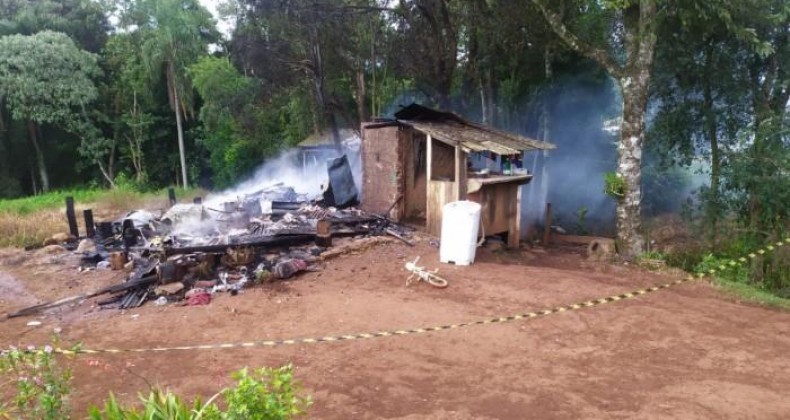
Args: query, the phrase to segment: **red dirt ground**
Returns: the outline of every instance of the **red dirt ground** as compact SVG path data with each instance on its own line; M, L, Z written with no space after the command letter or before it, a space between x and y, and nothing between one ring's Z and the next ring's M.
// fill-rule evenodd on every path
M790 313L738 303L704 282L694 282L634 299L536 319L400 337L282 347L89 356L82 355L70 362L75 369L74 413L84 413L85 406L102 401L110 390L129 403L152 382L186 395L209 396L230 383L227 374L242 367L295 365L297 378L315 401L309 412L310 418L349 419L395 418L399 419L706 418L786 418L790 412L790 354ZM56 327L65 342L82 342L89 348L133 348L307 337L440 325L519 313L611 295L671 280L671 275L642 272L629 267L587 264L575 250L493 253L481 249L477 263L470 267L439 265L437 251L423 241L413 249L401 244L389 244L329 261L322 272L305 274L292 281L254 288L236 297L222 295L206 307L147 306L126 312L96 310L91 301L34 318L43 321L42 327L25 326L34 317L0 321L0 344L42 344ZM0 254L0 311L4 312L48 299L63 297L119 281L119 273L76 273L72 260L50 261L53 257L2 250ZM403 264L417 255L451 282L447 289L435 289L423 283L406 287Z

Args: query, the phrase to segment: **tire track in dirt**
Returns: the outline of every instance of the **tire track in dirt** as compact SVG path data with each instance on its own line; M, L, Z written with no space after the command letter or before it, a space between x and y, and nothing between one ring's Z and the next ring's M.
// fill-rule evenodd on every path
M15 306L19 306L22 304L32 304L37 301L36 297L29 292L22 283L10 274L6 272L0 271L0 309L5 309L12 305Z

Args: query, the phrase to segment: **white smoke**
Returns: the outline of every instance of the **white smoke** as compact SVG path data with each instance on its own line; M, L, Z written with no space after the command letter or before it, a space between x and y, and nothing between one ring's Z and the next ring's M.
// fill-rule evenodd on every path
M317 198L327 186L328 182L327 161L343 155L333 149L323 150L319 153L311 153L305 154L303 150L297 148L285 151L275 158L268 160L257 169L250 178L231 188L217 193L210 194L205 201L206 207L219 208L224 202L239 201L264 189L279 185L293 188L296 193L308 200ZM344 153L348 159L359 191L361 181L361 167L359 153L359 137L344 140Z

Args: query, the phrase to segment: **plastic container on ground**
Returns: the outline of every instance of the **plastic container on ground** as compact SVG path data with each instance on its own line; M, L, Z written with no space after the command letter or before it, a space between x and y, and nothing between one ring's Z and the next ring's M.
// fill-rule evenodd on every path
M447 204L443 207L440 252L440 261L444 263L453 263L457 265L468 265L473 263L475 257L480 220L481 210L480 204L470 201L455 201Z

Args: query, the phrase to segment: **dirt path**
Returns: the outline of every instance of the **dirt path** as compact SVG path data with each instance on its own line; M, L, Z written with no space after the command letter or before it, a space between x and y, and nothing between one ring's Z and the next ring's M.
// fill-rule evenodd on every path
M81 356L73 362L76 376L74 402L78 413L90 402L98 402L111 390L128 402L150 381L188 395L210 395L229 383L228 373L244 366L275 366L291 362L296 366L297 376L315 402L310 412L312 418L346 419L401 418L405 419L632 418L786 418L790 405L786 390L790 388L790 314L736 303L704 283L691 283L635 299L533 320L400 337L288 347L91 356ZM254 339L279 339L430 326L512 314L611 295L667 281L667 277L620 267L586 265L573 253L553 251L548 254L492 254L484 251L473 267L441 266L441 272L451 283L449 289L434 289L422 284L406 288L402 264L418 255L430 266L438 266L436 251L424 244L412 249L396 243L329 262L323 272L304 275L290 282L253 289L237 297L221 296L206 307L144 307L130 312L99 311L87 304L57 311L42 318L43 326L25 335L27 318L0 322L1 343L42 342L53 328L61 328L63 339L95 348L114 347L120 348L247 341ZM30 290L45 290L17 267L0 266ZM21 306L2 302L2 311Z

